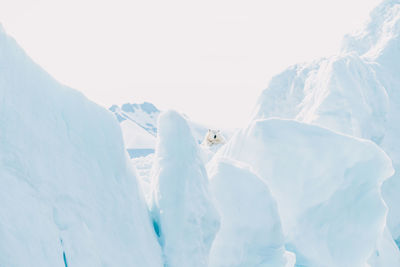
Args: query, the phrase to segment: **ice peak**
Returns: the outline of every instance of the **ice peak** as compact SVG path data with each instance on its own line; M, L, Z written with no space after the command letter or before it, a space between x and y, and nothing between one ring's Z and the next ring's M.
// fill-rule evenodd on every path
M177 111L167 111L160 114L158 125L159 132L157 142L156 154L153 171L152 199L151 212L153 216L153 220L163 251L165 262L164 266L187 267L185 266L198 267L208 266L208 255L214 238L219 228L219 218L211 200L208 185L208 179L204 164L200 157L200 153L187 121Z
M400 0L385 0L370 13L369 19L362 29L355 33L345 36L343 41L342 50L345 52L354 52L361 56L364 56L373 60L379 58L385 51L390 49L394 43L400 43Z
M195 141L191 133L190 127L187 122L182 115L177 112L172 110L169 110L162 113L159 118L158 125L160 140L158 147L159 154L168 153L171 151L191 151L186 148L191 148L195 149L196 145Z

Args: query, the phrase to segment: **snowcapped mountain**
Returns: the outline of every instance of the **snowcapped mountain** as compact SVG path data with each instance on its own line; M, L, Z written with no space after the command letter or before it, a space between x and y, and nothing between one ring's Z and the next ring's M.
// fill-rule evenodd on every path
M110 106L109 111L113 112L120 124L122 130L126 148L131 158L146 156L155 152L157 129L157 121L161 111L157 109L154 105L148 102L145 102L141 104L134 104L126 103L120 106L116 105ZM202 142L207 131L206 127L193 121L186 117L197 143L201 143Z
M157 119L160 113L160 112L152 103L145 102L141 104L130 104L128 103L124 104L120 107L116 105L110 106L109 110L113 112L117 118L120 123L126 120L130 121L138 125L155 137L157 133Z
M131 104L127 103L120 106L114 105L108 109L114 114L120 124L122 130L125 146L131 158L136 157L145 156L154 152L157 133L157 121L160 111L155 106L146 102L142 104Z
M0 237L0 266L83 266L149 266L158 267L163 266L161 251L155 235L137 179L125 152L120 128L114 117L106 110L88 100L80 93L57 82L30 59L12 38L8 36L0 27Z
M388 215L388 226L395 240L400 241L400 99L400 1L394 0L384 0L371 14L370 19L363 29L344 38L342 50L338 55L322 59L309 63L294 65L272 79L267 89L263 91L255 111L254 119L261 119L274 117L292 119L302 122L314 124L342 133L372 141L381 147L389 156L393 162L395 174L383 184L382 193L389 210Z

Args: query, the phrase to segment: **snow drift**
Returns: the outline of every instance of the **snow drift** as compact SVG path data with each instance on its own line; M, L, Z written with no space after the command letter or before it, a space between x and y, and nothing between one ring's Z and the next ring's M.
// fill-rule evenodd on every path
M158 135L154 166L152 171L153 175L152 211L155 229L159 236L159 241L163 249L165 266L174 267L203 267L208 265L209 251L219 226L219 217L213 205L209 191L208 178L204 165L200 156L198 145L192 135L191 130L187 122L181 115L174 111L168 111L160 115L158 126Z
M277 203L288 250L293 251L296 255L297 260L296 264L302 266L365 266L372 255L376 255L376 251L386 225L386 207L380 193L380 186L385 179L394 173L388 156L372 142L337 134L326 129L293 121L272 119L270 120L256 120L247 128L234 135L228 144L219 151L216 156L229 157L252 165L254 172L267 183ZM397 259L399 250L395 249L389 259Z
M343 133L371 140L381 147L391 158L396 171L393 177L385 182L382 188L383 196L389 208L388 219L388 225L394 238L400 242L400 131L400 63L400 2L396 0L385 0L371 14L370 19L365 28L354 34L345 37L341 54L309 63L295 65L273 78L259 99L253 119L273 118L274 117L292 119L325 127Z
M158 244L134 173L131 169L125 153L120 129L112 114L88 100L79 93L58 83L37 65L31 61L13 39L0 30L0 209L0 266L83 266L162 266L161 251Z
M286 258L287 256L284 245L284 237L282 231L281 224L275 201L272 197L266 184L258 177L244 164L228 159L222 158L218 158L209 164L208 169L210 176L210 183L212 192L216 199L216 205L221 217L221 226L219 231L213 244L210 256L210 267L244 267L251 266L253 267L262 266L266 267L293 266L294 262L293 255L289 262Z

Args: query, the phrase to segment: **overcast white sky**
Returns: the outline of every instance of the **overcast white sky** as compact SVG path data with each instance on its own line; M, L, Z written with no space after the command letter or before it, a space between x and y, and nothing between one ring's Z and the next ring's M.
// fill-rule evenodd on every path
M338 50L343 35L358 28L367 17L369 12L381 0L281 0L277 1L247 0L205 0L199 1L181 0L18 0L0 0L0 20L7 32L15 38L31 57L59 81L83 92L88 98L107 107L113 104L148 101L162 109L173 108L185 113L195 120L217 128L241 126L246 121L256 101L257 97L266 86L270 77L292 64L330 55Z

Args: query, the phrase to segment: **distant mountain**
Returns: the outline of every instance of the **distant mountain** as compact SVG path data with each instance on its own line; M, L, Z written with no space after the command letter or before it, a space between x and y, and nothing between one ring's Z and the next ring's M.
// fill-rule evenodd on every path
M109 109L115 116L119 122L122 130L126 148L131 158L145 156L154 152L156 142L157 130L157 121L161 111L151 103L147 102L140 104L136 104L126 103L120 106L116 105L111 106ZM192 121L186 116L187 119L197 143L201 143L207 130L207 127Z
M152 103L145 102L141 104L132 104L128 103L124 104L120 107L116 105L110 106L109 110L113 112L117 118L120 123L126 120L133 122L145 130L152 135L156 137L157 131L157 127L156 129L158 115L160 114L160 110L157 109Z

